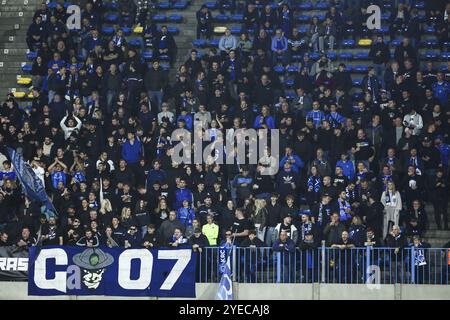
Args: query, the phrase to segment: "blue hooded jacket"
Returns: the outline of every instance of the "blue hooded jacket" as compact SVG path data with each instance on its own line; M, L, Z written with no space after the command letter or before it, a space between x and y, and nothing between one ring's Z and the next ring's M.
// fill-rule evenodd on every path
M177 218L185 227L188 226L192 226L193 219L195 219L195 214L194 210L190 207L186 208L184 207L182 207L177 210Z

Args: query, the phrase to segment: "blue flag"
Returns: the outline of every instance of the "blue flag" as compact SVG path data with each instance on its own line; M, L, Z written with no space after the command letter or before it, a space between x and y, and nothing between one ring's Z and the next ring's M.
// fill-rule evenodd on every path
M230 264L230 259L228 256L227 262L224 267L224 271L220 282L218 291L216 295L216 300L233 300L233 290L231 277Z
M57 216L57 212L47 195L44 186L39 178L28 163L24 161L23 157L13 149L7 148L14 170L16 173L17 177L21 184L27 197L35 201L43 203L45 206L47 211L50 211Z

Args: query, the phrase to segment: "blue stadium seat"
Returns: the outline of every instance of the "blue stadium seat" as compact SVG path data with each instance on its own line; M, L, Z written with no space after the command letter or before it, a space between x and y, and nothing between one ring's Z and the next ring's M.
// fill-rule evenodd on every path
M122 29L125 35L130 35L132 30L131 29L130 27L122 27Z
M160 2L157 4L157 8L163 10L167 10L171 8L171 6L169 2Z
M231 21L236 22L241 22L243 19L243 14L235 14L231 16Z
M195 47L202 48L207 46L207 41L203 39L197 39L193 40L193 46Z
M230 27L230 30L232 34L240 34L241 30L241 26L239 25L234 25Z
M167 28L169 33L174 35L179 33L179 28L175 26L168 26Z
M345 30L347 34L354 34L355 31L354 28L350 27Z
M219 40L218 39L214 39L210 41L209 45L213 47L218 47L219 43Z
M353 59L353 54L349 52L343 52L339 54L339 58L343 60L348 60Z
M383 2L383 8L387 10L388 11L390 11L392 8L392 4L390 3L385 2L384 4Z
M108 3L104 3L105 8L108 10L117 10L118 8L118 3L114 2L110 2Z
M428 59L437 59L438 57L438 52L434 51L427 51L424 55L425 58Z
M277 73L282 74L280 73L284 73L285 69L283 66L278 65L274 67L274 71Z
M298 68L299 70L298 66L296 66L290 65L287 69L288 73L294 73L298 72Z
M346 65L346 68L347 72L352 72L353 70L353 66L349 65Z
M383 34L388 34L389 32L389 27L385 25L383 26L381 26L380 32Z
M168 64L162 63L161 66L164 71L169 71L170 67L170 65Z
M114 34L115 31L113 27L109 26L103 26L102 29L102 34L106 35L110 35Z
M362 82L362 79L352 79L352 83L354 87L360 87Z
M342 41L342 46L346 48L351 48L355 46L355 40L351 39L346 39Z
M425 9L425 2L418 2L414 5L414 9L415 8L422 10Z
M161 61L169 61L170 59L168 55L160 55L159 58Z
M317 17L320 22L326 21L325 20L325 16L327 15L323 14L318 14Z
M300 61L302 58L302 56L300 55L293 55L292 58L292 60L296 61Z
M296 21L300 23L308 23L311 19L311 17L310 16L301 14L296 17Z
M329 4L326 2L317 2L315 8L318 10L325 10L329 8Z
M31 53L30 51L27 55L27 59L32 61L33 60L37 58L38 53L36 52L31 51Z
M425 33L432 34L436 33L435 32L435 30L434 26L426 26L425 29Z
M369 52L367 51L362 51L364 52L359 52L354 55L354 59L361 60L365 60L369 59Z
M289 88L293 87L294 84L294 80L292 79L288 79L283 83Z
M152 18L154 22L163 22L167 21L167 16L164 14L157 14L152 17Z
M433 39L431 40L426 40L421 43L423 47L424 46L425 46L429 48L434 48L438 46L438 41Z
M105 15L105 20L106 22L114 24L118 22L119 20L119 14L115 13L109 13Z
M308 27L304 26L298 26L297 28L299 32L299 33L304 34L306 34L308 31Z
M169 19L168 17L169 22L176 23L181 23L183 20L183 16L180 14L173 14L169 16Z
M356 72L361 73L367 73L368 69L368 66L362 65L357 65L359 66L356 66L352 69Z
M353 95L353 100L361 100L363 97L363 93L361 92L355 92Z
M442 52L441 55L441 59L445 60L449 60L450 58L450 52Z
M141 39L139 38L134 38L136 39L132 39L128 41L128 44L132 47L140 47L142 43Z
M153 57L153 52L151 51L143 51L142 54L142 58L146 60L151 60Z
M227 15L223 14L219 14L214 17L214 21L219 22L228 22L230 18Z
M173 7L178 10L182 10L186 9L188 4L187 3L186 1L178 1L180 2L176 2Z
M327 57L331 60L333 61L337 59L337 54L338 53L334 52L331 51L327 53Z
M309 53L309 58L310 56L311 60L318 60L320 58L320 54L316 52L311 52L313 53Z
M64 8L66 9L73 4L70 2L65 2L63 5Z
M311 10L313 9L313 5L312 3L308 1L308 2L301 3L297 5L297 8L300 10Z
M287 91L285 93L285 97L289 100L291 100L295 98L296 96L295 92L292 90Z
M382 21L388 21L390 19L390 15L392 15L388 12L384 12L386 13L382 13L381 16Z
M400 44L402 40L400 39L395 39L393 40L389 43L393 46L397 46L400 45Z
M442 67L441 65L439 69L444 72L449 71L446 65L442 65Z
M25 72L30 72L32 69L32 65L30 64L26 64L22 67L22 71Z
M216 9L217 5L216 2L209 2L205 3L206 7L211 10L212 10Z

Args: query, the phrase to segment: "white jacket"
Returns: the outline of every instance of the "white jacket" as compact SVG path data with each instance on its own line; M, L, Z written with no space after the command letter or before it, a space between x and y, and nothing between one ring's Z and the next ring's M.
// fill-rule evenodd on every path
M403 124L407 127L409 127L412 123L415 127L412 129L412 134L417 136L420 135L421 130L423 127L423 120L421 116L421 115L416 112L414 115L408 114L404 116L403 120Z

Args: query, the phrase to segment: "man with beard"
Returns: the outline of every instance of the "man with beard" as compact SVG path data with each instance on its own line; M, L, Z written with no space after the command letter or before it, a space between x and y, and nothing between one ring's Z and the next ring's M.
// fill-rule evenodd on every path
M53 216L48 218L48 224L47 224L43 226L41 235L40 240L42 241L42 245L44 246L59 245L63 246L63 236L61 231L59 227L57 226L56 221L56 217Z

